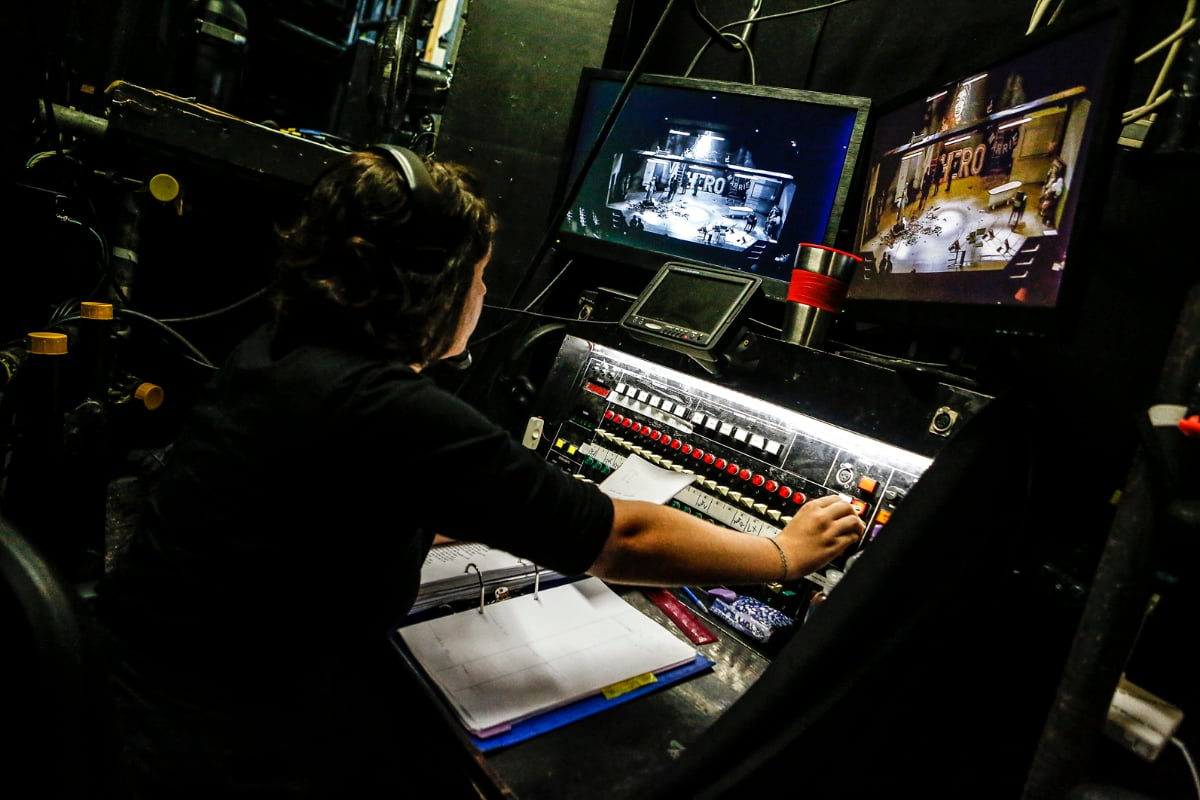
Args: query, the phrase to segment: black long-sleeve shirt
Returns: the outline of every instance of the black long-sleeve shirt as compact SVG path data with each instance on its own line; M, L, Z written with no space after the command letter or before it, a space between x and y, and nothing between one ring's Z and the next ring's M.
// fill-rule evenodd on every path
M156 482L144 527L97 592L100 618L112 635L118 682L126 701L136 758L148 772L196 781L192 771L211 776L214 762L232 786L279 779L302 788L312 773L337 774L387 740L393 724L383 706L405 700L394 691L405 682L386 633L403 619L418 590L420 569L435 533L487 543L568 575L586 570L598 554L612 524L612 504L596 487L574 479L519 444L503 429L427 377L351 346L326 343L279 348L267 326L238 346L197 401ZM402 753L391 753L392 768L405 763Z

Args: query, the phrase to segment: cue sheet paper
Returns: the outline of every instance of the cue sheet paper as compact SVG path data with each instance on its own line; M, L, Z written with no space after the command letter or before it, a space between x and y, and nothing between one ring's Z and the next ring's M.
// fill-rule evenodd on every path
M621 682L694 662L698 651L626 601L596 577L489 604L481 612L476 608L401 627L396 632L441 692L468 731L482 737L505 730L511 724L580 700Z

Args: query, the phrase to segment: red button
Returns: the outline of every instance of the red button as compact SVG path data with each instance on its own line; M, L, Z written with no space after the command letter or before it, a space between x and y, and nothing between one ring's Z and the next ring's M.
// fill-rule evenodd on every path
M744 480L748 480L752 477L752 472L748 469L742 469L739 473L740 479Z
M612 420L616 415L611 409L607 409L604 414L604 418L607 420Z
M713 464L717 469L722 470L726 468L728 462L723 458L716 458Z
M807 499L805 495L800 492L796 492L792 497L793 502L798 505L805 503Z
M727 473L731 475L737 475L739 471L738 465L730 463L726 468Z
M681 448L682 444L680 440L676 439L671 442L671 448L678 450Z
M701 450L697 450L696 453L698 457L701 455L705 464L714 464L715 458L711 453L705 453Z
M649 432L649 435L652 440L658 441L663 436L660 432L656 430Z
M772 493L776 492L779 487L777 483L773 480L767 480L763 486L766 491Z
M750 479L752 484L759 487L763 486L765 483L765 478L760 474L755 474Z
M693 446L689 444L682 444L680 449L683 454L688 455L693 453Z
M792 496L794 490L790 487L785 485L778 488L778 495L783 498L786 499Z

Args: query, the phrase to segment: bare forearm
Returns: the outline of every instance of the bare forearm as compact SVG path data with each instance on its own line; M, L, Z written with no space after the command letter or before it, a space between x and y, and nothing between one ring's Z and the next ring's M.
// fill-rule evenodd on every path
M602 553L589 571L593 574L614 582L648 585L677 585L685 583L753 583L795 579L826 564L851 544L862 530L858 519L824 519L817 510L779 535L778 540L784 553L766 538L737 532L667 507L633 501L614 501L615 518L613 531Z

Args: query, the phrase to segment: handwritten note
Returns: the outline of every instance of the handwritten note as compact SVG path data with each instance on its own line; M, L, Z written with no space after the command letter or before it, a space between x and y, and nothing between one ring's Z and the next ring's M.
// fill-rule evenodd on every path
M659 504L666 503L677 493L695 481L696 475L683 473L658 467L635 455L629 455L621 465L600 484L600 489L612 498L644 500Z

